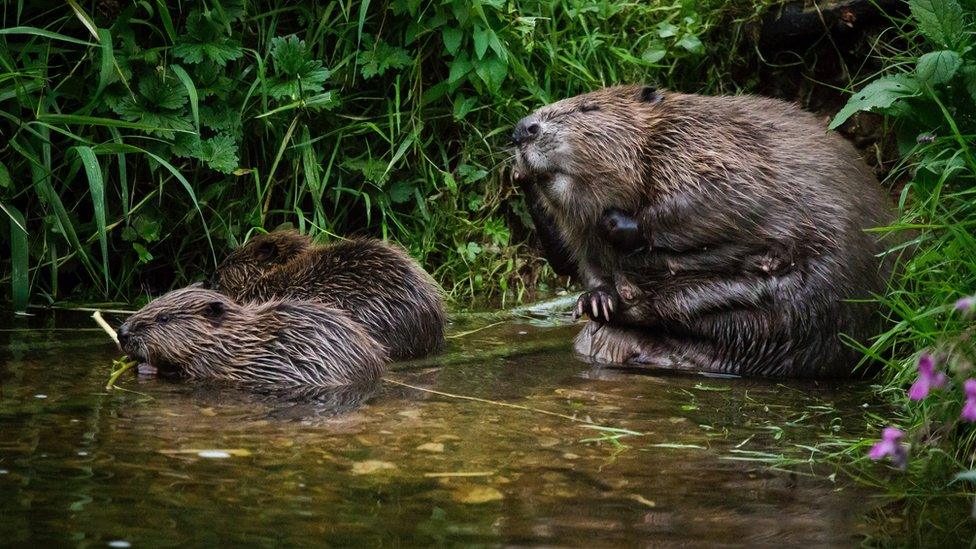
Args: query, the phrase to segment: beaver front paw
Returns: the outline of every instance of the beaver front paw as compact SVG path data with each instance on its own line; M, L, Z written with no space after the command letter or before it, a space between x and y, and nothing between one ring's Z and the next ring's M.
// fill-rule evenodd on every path
M591 320L602 323L609 323L618 305L618 297L615 290L610 286L601 286L596 288L582 293L578 299L574 314L574 318L578 319L584 315L588 316Z
M615 209L605 211L599 222L599 227L602 237L617 250L627 253L635 252L646 247L648 243L635 217Z

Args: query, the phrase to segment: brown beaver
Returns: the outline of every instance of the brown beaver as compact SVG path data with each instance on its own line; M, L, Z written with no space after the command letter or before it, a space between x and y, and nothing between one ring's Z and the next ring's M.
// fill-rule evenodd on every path
M647 86L619 86L600 90L547 105L520 121L515 130L517 179L529 192L530 212L556 254L568 254L558 264L575 271L587 288L577 306L593 320L577 337L576 350L589 359L608 363L661 366L746 375L791 376L849 375L859 354L841 341L840 333L864 342L880 327L876 304L845 301L882 292L891 261L880 259L886 247L864 229L886 225L894 218L891 203L853 146L836 134L828 133L822 120L784 101L749 96L712 97L663 91Z
M170 292L153 301L127 319L118 330L119 347L130 357L153 367L162 375L198 379L212 379L273 385L277 387L309 385L322 386L338 386L377 379L382 375L387 357L385 349L345 312L319 303L275 300L259 304L238 304L219 292L197 288L186 288Z
M355 239L322 246L313 245L310 238L293 231L278 231L256 237L230 254L218 268L215 278L215 288L240 301L261 301L271 299L296 299L317 301L346 311L387 349L392 359L409 359L427 355L439 349L444 341L445 316L442 293L435 281L400 246L374 239Z

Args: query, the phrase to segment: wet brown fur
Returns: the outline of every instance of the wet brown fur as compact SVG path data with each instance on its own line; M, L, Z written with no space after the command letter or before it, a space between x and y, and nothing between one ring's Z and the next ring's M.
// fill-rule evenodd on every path
M193 379L211 379L272 385L276 387L297 386L338 386L378 379L382 375L387 357L385 349L345 312L319 303L282 300L274 300L259 304L238 304L219 292L196 288L186 288L168 293L153 301L127 319L119 330L121 348L131 357L154 366L163 374Z
M437 284L401 247L375 239L355 239L322 246L313 245L310 239L293 231L281 231L258 236L230 254L217 271L216 282L219 290L239 301L256 302L272 299L290 299L313 300L346 311L386 348L393 359L417 358L435 352L443 345L445 316L442 294Z
M640 86L621 86L574 97L543 107L521 122L539 124L538 135L517 150L517 167L537 188L542 214L536 225L552 224L571 256L587 289L625 290L628 300L618 297L611 323L584 329L577 341L577 350L591 359L614 363L675 365L674 357L693 369L740 374L802 376L849 375L858 355L840 341L840 332L865 342L880 326L875 305L842 301L882 292L891 264L878 258L887 248L864 229L886 225L894 217L890 202L853 146L836 134L827 132L823 121L787 102L750 96L714 97L659 91ZM601 238L597 226L605 212L612 209L633 213L650 248L636 254L621 253Z

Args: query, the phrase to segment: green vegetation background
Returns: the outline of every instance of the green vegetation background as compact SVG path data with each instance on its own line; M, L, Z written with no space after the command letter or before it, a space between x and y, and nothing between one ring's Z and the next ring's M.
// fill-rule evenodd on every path
M400 0L380 2L202 0L198 1L35 0L3 2L0 42L0 131L4 137L0 159L0 200L9 223L0 224L0 248L12 252L3 265L2 286L11 289L15 306L54 301L134 301L205 276L220 257L251 234L287 223L327 238L361 233L393 239L407 247L462 305L475 297L512 298L553 278L526 242L530 226L522 201L505 177L511 127L522 115L547 102L616 82L651 81L678 88L716 92L740 90L721 75L733 60L743 23L764 8L751 2L660 2L455 0L443 2Z
M0 280L16 308L59 301L133 301L207 276L219 258L251 234L288 224L326 238L366 233L399 241L427 267L460 305L477 298L510 301L556 281L535 250L524 205L507 178L510 127L524 114L547 102L613 83L649 82L674 89L707 93L759 92L798 101L841 122L863 109L883 114L865 148L904 212L896 230L912 229L914 255L882 298L893 321L891 331L861 345L886 364L881 390L902 406L896 418L877 418L909 429L917 472L972 469L974 431L959 422L961 381L973 374L972 322L951 309L955 299L976 292L976 157L971 153L976 126L976 59L972 0L918 0L851 45L822 39L805 53L767 59L755 47L761 17L780 4L774 1L664 0L619 3L605 0L459 0L325 1L5 0L0 11L0 205ZM915 378L915 356L923 350L935 352L954 383L922 403L907 403L903 388ZM866 442L842 442L817 448L815 455L862 455ZM856 135L858 118L844 126Z

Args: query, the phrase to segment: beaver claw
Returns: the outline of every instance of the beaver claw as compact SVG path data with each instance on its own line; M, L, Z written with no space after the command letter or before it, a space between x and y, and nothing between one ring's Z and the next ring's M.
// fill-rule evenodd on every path
M612 288L606 286L602 286L582 293L578 299L574 313L574 318L578 319L584 315L588 316L591 320L602 323L609 323L617 306L618 297Z

